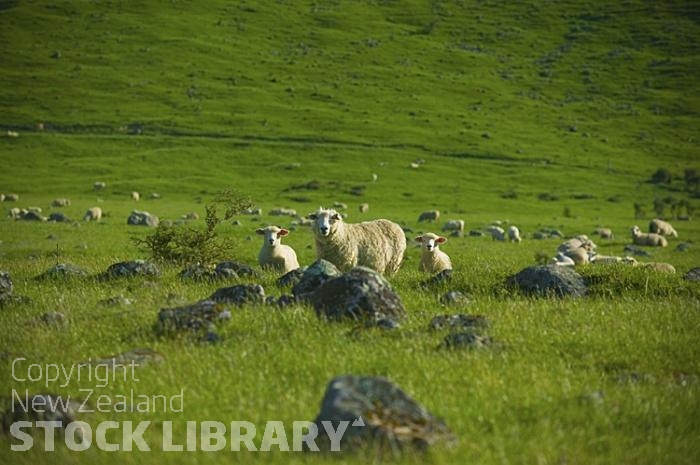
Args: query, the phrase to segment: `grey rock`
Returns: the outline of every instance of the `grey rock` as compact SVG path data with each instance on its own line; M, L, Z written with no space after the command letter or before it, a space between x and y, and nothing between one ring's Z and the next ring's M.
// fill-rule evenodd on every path
M233 286L218 289L207 299L218 302L223 302L240 306L248 304L263 304L265 301L265 292L263 287L258 284L241 284Z
M625 245L624 250L625 254L630 255L636 256L651 257L651 254L645 250L635 245Z
M675 247L675 251L681 252L685 252L689 250L691 248L691 244L687 242L683 242L676 245L678 246Z
M75 265L68 263L63 263L52 266L35 279L42 280L62 279L73 278L80 278L88 276L88 271Z
M65 321L65 317L64 313L52 311L54 312L49 312L42 314L39 318L39 322L40 322L46 325L62 325Z
M260 274L250 266L245 264L233 261L222 261L217 264L215 268L216 272L225 276L228 274L230 275L230 271L225 270L230 270L234 272L236 276L241 276L260 277Z
M14 285L8 272L4 271L0 271L0 302L6 301L10 300L13 294L14 289Z
M446 293L440 297L440 303L444 305L455 306L461 306L468 305L470 302L469 297L459 291L451 291Z
M482 231L476 230L470 230L467 234L471 237L480 237L484 236L484 233Z
M28 211L22 215L21 219L27 221L43 221L46 219L41 214L35 211Z
M324 283L332 278L340 276L341 273L335 265L322 259L316 261L305 270L300 280L292 287L292 292L295 297L302 298L306 298Z
M345 375L334 378L328 385L321 404L321 410L314 421L318 428L319 434L316 442L320 450L327 451L331 449L331 442L322 422L331 422L335 431L342 422L349 422L339 446L341 451L352 452L368 447L378 450L386 450L398 453L425 450L430 446L438 442L454 442L454 436L442 420L434 416L398 387L383 377Z
M284 287L293 286L300 282L307 268L308 267L302 267L292 270L277 279L277 285L280 287Z
M239 279L237 274L232 268L219 268L211 267L200 264L195 264L188 266L179 273L179 277L184 280L201 281L213 281L227 279Z
M155 330L159 333L166 333L185 330L194 331L205 330L210 332L217 322L230 319L231 315L224 305L215 301L205 300L190 305L160 310Z
M48 218L48 221L55 222L72 222L72 221L69 217L64 214L59 212L54 212L56 213L51 213Z
M465 330L477 328L485 328L489 326L488 320L483 315L470 315L461 313L449 315L449 314L435 316L429 323L429 329L433 331L446 329L455 330Z
M697 282L700 281L700 267L696 267L696 268L691 269L684 275L684 279Z
M129 216L127 220L128 225L144 226L153 227L157 227L159 223L158 217L147 212L143 211L133 210Z
M317 315L333 320L350 319L370 321L376 321L384 318L398 320L405 317L405 310L398 295L382 275L371 269L363 267L357 267L342 275L325 282L312 293L309 299L316 311Z
M546 297L551 296L562 297L566 296L577 297L584 296L587 292L587 288L583 279L572 267L568 267L547 265L540 265L527 267L518 273L507 278L506 285L518 288L525 294Z
M490 337L483 335L481 335L471 331L466 331L462 332L459 332L448 334L444 339L440 347L447 349L479 349L488 347L492 345L492 341Z
M160 270L156 265L148 261L142 260L134 260L121 262L110 265L106 271L100 276L104 279L141 276L152 277L160 275Z

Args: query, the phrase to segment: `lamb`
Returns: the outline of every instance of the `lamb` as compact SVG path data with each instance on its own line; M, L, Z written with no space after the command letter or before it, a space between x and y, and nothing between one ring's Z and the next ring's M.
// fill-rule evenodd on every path
M580 248L584 248L588 251L595 251L597 248L596 244L591 241L586 235L579 235L564 242L559 246L557 250L564 253L568 251Z
M638 266L651 269L657 272L672 274L676 273L676 270L674 266L668 263L660 262L647 262L645 263L639 263Z
M464 233L464 220L459 219L457 220L450 220L442 226L442 232L455 231Z
M432 211L427 211L423 212L419 215L418 222L422 222L426 221L431 222L435 221L435 222L439 221L440 213L438 210L430 210Z
M447 242L447 238L430 233L425 233L415 238L415 241L421 244L422 253L419 265L419 271L430 273L438 273L444 270L452 270L451 260L447 254L439 249L439 245Z
M367 213L369 210L369 204L367 203L363 203L359 205L359 212L362 213Z
M345 223L339 213L332 209L325 209L321 207L318 211L309 215L309 219L315 220L312 229L314 235L317 258L326 260L332 263L342 271L347 271L357 266L363 266L371 268L382 274L392 274L399 270L406 248L406 238L401 226L384 218L355 224Z
M508 235L510 242L515 242L520 243L522 239L521 239L519 230L516 226L512 225L511 225L508 230Z
M666 238L658 234L654 233L642 233L639 227L635 225L631 230L634 245L643 245L665 247L668 245Z
M92 207L87 210L83 218L84 221L100 221L103 213L101 208L99 207Z
M599 227L601 228L596 228L593 234L597 234L601 239L614 239L614 234L611 229L607 228L605 228Z
M492 240L505 241L505 232L501 227L497 226L488 226L487 231L491 234Z
M289 230L270 225L264 228L260 228L256 230L256 234L264 236L263 244L258 255L258 262L263 269L272 269L283 272L285 274L291 271L299 268L297 256L293 248L287 245L281 244L281 238L289 234Z
M132 191L131 194L131 199L135 201L139 201L140 199L140 193L136 191Z
M662 236L672 236L677 238L678 234L671 224L667 222L657 218L654 219L649 222L649 233L655 233Z

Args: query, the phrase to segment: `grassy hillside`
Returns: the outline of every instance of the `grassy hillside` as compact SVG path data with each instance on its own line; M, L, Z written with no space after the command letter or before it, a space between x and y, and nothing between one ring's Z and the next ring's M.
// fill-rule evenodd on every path
M267 2L181 1L114 2L0 1L0 192L19 194L19 203L4 203L0 225L0 269L11 273L17 293L32 301L0 308L0 397L15 389L77 395L95 382L41 385L11 379L11 361L72 364L140 347L151 347L164 355L164 364L140 368L139 380L96 388L96 394L185 394L185 413L96 413L81 417L94 426L105 420L153 421L145 437L154 452L73 452L60 445L51 457L36 448L27 453L10 452L10 439L0 437L0 462L27 463L48 460L72 463L228 462L327 463L329 457L288 453L162 453L159 428L169 419L181 433L187 420L250 421L258 426L257 445L267 420L290 422L315 417L327 381L346 373L387 376L446 422L459 440L453 448L436 446L427 456L405 456L397 461L426 463L698 463L700 391L700 288L681 276L700 263L698 220L676 221L669 205L682 200L699 209L698 188L684 182L685 170L700 170L697 129L700 122L700 9L691 2L531 2L467 1ZM217 344L156 337L151 329L159 309L202 299L226 283L187 283L176 277L182 267L161 263L163 275L155 280L41 282L33 279L55 263L71 262L96 275L113 262L149 256L132 241L153 231L127 226L125 217L136 207L173 221L191 210L204 217L204 206L223 188L237 189L266 212L259 220L244 215L216 231L234 246L233 258L255 266L260 242L253 229L272 222L290 226L290 219L268 216L271 207L294 207L301 215L334 202L347 202L350 222L386 217L414 230L407 237L442 226L416 223L421 211L439 208L443 219L463 218L469 231L505 219L521 227L523 244L494 243L490 238L450 238L444 248L456 266L453 283L432 289L419 289L418 249L409 247L403 268L391 280L410 316L397 332L353 331L354 324L328 324L300 305L279 312L268 307L235 309ZM606 225L617 233L613 241L598 241L600 254L623 255L632 224L645 228L663 198L668 201L662 214L673 221L681 236L641 261L671 262L678 272L668 276L638 269L581 267L580 272L592 282L591 296L577 300L531 299L503 290L504 278L535 262L536 254L554 256L559 239L532 240L532 233L543 227L558 228L570 237ZM497 347L480 351L437 351L444 335L426 330L431 317L449 311L485 315ZM72 199L62 212L79 221L88 207L99 205L109 214L101 223L56 224L13 221L3 216L10 207L41 206L47 215L56 196ZM295 248L303 266L315 260L310 231L299 227L284 241ZM437 299L448 290L459 290L471 296L467 307L445 308ZM63 312L67 321L58 327L36 324L38 316L50 311ZM272 296L290 292L276 287L274 273L264 273L259 281ZM647 182L659 167L669 170L674 179L665 185ZM121 294L133 304L107 308L99 301ZM366 463L367 457L341 457L335 463ZM107 183L105 191L92 191L95 180ZM133 189L143 194L138 204L129 199ZM357 212L361 201L371 204L369 213ZM107 437L115 443L122 434L114 429ZM676 251L679 242L689 242L689 251ZM635 202L645 211L635 218Z

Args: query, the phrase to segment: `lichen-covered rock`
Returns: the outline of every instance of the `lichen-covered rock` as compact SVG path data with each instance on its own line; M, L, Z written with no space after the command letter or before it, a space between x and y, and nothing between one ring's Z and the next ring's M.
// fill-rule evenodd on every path
M0 271L0 303L6 302L10 300L12 296L14 289L14 285L9 274L4 271Z
M567 267L547 265L541 265L537 266L531 266L510 277L506 281L506 285L518 288L524 293L530 295L546 297L551 296L562 297L566 296L577 297L584 296L587 292L587 287L582 277L571 267Z
M453 306L464 306L469 304L470 302L469 298L466 295L459 291L449 291L440 297L440 303L444 305Z
M697 267L690 270L684 275L684 279L691 281L700 281L700 267Z
M106 279L113 278L143 276L152 277L160 275L160 269L154 264L144 260L134 260L121 262L110 265L106 271L101 276Z
M302 298L306 298L325 282L342 274L334 264L322 259L316 261L305 270L300 280L292 287L292 292L295 297Z
M442 420L434 416L398 387L383 377L345 375L334 378L328 385L321 404L321 410L314 422L318 428L317 446L323 451L333 450L334 445L322 422L330 422L336 432L342 422L347 422L347 427L335 450L351 452L368 447L392 453L410 452L417 449L424 450L438 442L454 442L454 436Z
M493 341L489 336L482 335L472 331L466 331L462 332L457 332L449 334L444 338L441 348L452 349L482 349L491 346Z
M160 333L166 333L174 331L188 330L192 331L205 330L210 331L217 322L230 319L230 313L223 304L210 300L205 300L190 305L160 310L156 327L156 331Z
M382 275L371 269L364 267L357 267L342 275L325 282L312 293L309 299L318 314L332 320L351 319L373 321L384 319L400 320L405 317L405 310L399 297Z
M429 329L433 331L446 329L455 330L465 330L475 328L485 328L489 326L488 320L483 315L469 315L460 313L450 315L448 314L435 316L429 323Z
M277 279L277 286L282 287L293 286L300 282L307 268L308 267L301 267L290 271L285 274Z
M52 266L36 278L39 280L61 279L74 278L80 278L88 276L88 271L75 265L68 263L63 263Z
M64 214L59 212L54 212L56 213L51 213L48 218L48 221L53 222L70 222L72 221L69 217Z
M240 306L248 304L255 305L265 303L265 292L263 287L258 284L240 284L234 286L222 288L215 291L208 299L214 301L223 302Z
M144 226L153 227L157 227L159 223L158 217L147 212L143 211L133 210L129 216L127 220L127 224L130 225Z
M216 264L215 271L223 276L233 277L242 276L259 277L259 273L250 266L245 264L233 261L223 261Z

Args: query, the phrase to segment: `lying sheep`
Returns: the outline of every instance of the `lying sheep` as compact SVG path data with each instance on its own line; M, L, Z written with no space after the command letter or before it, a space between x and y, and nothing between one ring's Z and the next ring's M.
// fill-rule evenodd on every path
M100 221L102 217L103 213L101 208L99 207L90 207L86 212L83 218L84 221Z
M487 231L491 234L492 240L505 241L505 232L501 227L492 225L487 228Z
M439 221L440 213L438 210L433 210L429 211L425 211L420 214L418 219L418 223L426 221L431 222L435 221L435 222Z
M599 265L620 264L630 265L634 266L637 265L637 260L630 256L626 256L622 257L618 256L611 256L599 255L594 252L589 252L589 259L590 263Z
M136 191L132 191L131 194L131 199L135 201L139 201L140 199L140 193Z
M363 203L359 205L359 212L362 213L367 213L369 210L369 204L367 203Z
M575 264L574 260L560 252L552 259L552 264L558 266L575 266Z
M596 244L592 241L585 235L579 235L564 242L556 249L560 252L564 252L575 249L582 248L588 251L595 251L597 248Z
M638 266L651 269L657 272L673 274L677 272L674 266L668 263L660 262L647 262L645 263L639 263Z
M309 215L309 219L315 220L312 228L314 235L317 258L326 260L332 263L342 271L347 271L357 266L363 266L371 268L382 274L392 274L399 270L406 247L406 238L404 232L398 224L385 219L380 219L355 224L345 223L339 213L332 209L325 209L321 207L318 211Z
M465 224L464 220L459 219L457 220L450 220L443 225L442 230L443 232L456 231L464 233L464 224Z
M295 251L289 246L281 243L281 238L289 234L289 230L280 228L276 226L266 226L268 227L256 229L256 234L264 236L263 244L258 255L258 262L263 269L273 269L285 273L300 268Z
M21 219L22 215L22 210L21 212L20 208L14 207L15 208L11 208L8 212L8 217L14 220L16 220Z
M576 265L580 265L589 263L589 251L582 247L578 247L580 248L572 249L567 251L561 252L566 256L573 260Z
M436 235L432 233L426 233L415 238L415 241L421 244L422 253L419 265L419 271L434 274L438 273L444 270L452 270L451 260L447 254L439 249L439 245L445 243L447 239L441 236Z
M51 202L51 206L54 207L62 207L69 206L71 203L69 199L65 198L56 198Z
M519 229L515 226L513 225L509 227L508 231L508 235L510 242L515 242L520 243L522 239L521 238Z
M657 234L663 236L672 236L677 238L678 234L671 224L667 222L657 218L654 219L649 222L649 232Z
M602 239L614 239L614 235L611 229L607 228L596 228L594 232L592 233L597 235Z
M633 241L634 244L639 245L666 247L668 243L665 237L655 233L642 233L639 227L635 225L631 230Z

